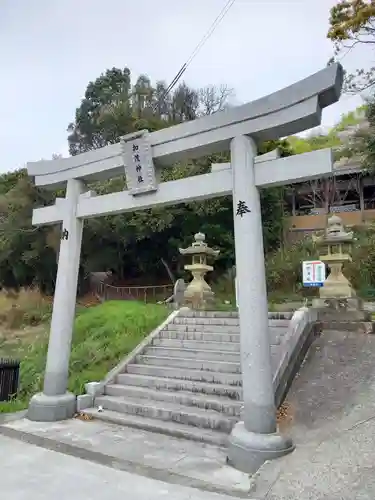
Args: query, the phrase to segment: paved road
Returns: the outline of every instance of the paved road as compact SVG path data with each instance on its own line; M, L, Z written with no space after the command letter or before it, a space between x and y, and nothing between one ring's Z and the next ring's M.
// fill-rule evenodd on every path
M140 500L165 499L172 500L229 500L234 498L228 496L206 492L184 486L174 485L96 464L92 462L66 455L2 436L0 436L0 471L1 479L0 484L1 498L16 500L71 500L75 498L81 500L102 500L106 498L113 500L135 499Z
M375 335L366 335L349 332L327 331L314 344L299 375L292 385L287 401L291 408L289 430L297 445L295 453L267 465L260 472L257 486L258 490L251 493L254 497L269 500L287 499L292 500L302 499L317 500L374 500L375 494Z

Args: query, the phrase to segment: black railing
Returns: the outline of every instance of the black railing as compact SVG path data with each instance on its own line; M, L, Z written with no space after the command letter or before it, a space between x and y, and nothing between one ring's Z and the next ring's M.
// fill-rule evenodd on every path
M8 401L17 395L18 390L20 362L16 360L4 359L0 359L0 401Z

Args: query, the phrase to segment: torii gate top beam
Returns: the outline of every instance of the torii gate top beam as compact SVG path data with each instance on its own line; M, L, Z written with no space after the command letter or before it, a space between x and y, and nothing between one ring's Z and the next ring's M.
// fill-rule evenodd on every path
M228 150L230 141L234 137L240 135L250 135L257 141L273 140L320 125L322 109L336 102L340 96L343 79L343 70L340 64L334 64L286 88L255 101L195 120L157 131L150 134L153 156L158 165L167 166L179 161ZM27 163L28 174L35 177L36 185L53 187L64 186L67 180L73 178L89 181L103 180L123 173L123 160L120 142L108 146L72 157L54 160Z

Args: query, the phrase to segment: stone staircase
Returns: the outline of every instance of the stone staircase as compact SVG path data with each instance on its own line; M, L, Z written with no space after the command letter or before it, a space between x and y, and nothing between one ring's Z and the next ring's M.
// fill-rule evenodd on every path
M194 312L181 310L176 316L151 338L109 382L105 383L103 394L95 396L94 407L85 409L84 413L109 422L219 445L225 445L231 429L240 418L242 401L239 322L237 312ZM271 344L272 364L275 375L282 361L285 349L285 343L290 319L275 319L271 317L269 321Z

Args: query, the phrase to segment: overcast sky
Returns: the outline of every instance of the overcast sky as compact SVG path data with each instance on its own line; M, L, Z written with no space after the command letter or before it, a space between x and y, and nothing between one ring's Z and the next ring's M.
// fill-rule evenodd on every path
M0 94L2 98L0 128L1 161L0 171L7 171L24 166L27 161L50 159L53 153L67 154L67 125L73 118L88 83L113 66L131 68L134 81L140 73L147 73L153 81L162 79L170 81L185 61L225 4L225 0L0 0L0 57L1 65ZM332 44L326 37L330 5L337 3L332 0L238 0L189 67L184 80L194 87L224 83L235 89L237 104L250 101L277 90L323 68L332 54ZM362 103L359 98L343 97L340 102L324 111L323 124L331 127L342 114ZM366 53L360 50L347 56L342 63L349 69L369 63Z

